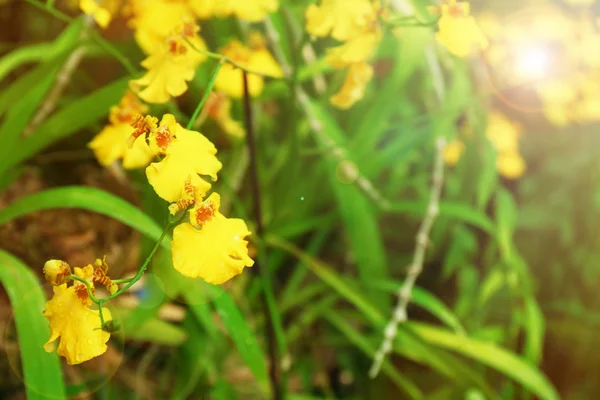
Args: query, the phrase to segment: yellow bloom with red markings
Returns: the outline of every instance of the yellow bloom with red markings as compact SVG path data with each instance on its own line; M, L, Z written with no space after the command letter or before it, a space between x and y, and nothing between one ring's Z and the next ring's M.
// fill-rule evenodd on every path
M488 47L488 41L473 17L470 14L470 7L468 2L452 0L447 0L440 6L431 8L432 13L440 16L438 23L438 31L435 38L451 53L460 57L465 57L469 55L474 48L482 50Z
M71 273L71 267L64 261L55 259L47 261L44 265L43 270L45 279L51 284L55 286L61 285L67 282Z
M162 47L163 43L177 31L182 23L193 21L193 13L187 1L175 0L154 0L149 2L147 1L135 7L134 17L130 21L130 25L134 30L134 36L138 44L146 54L155 54L158 48Z
M213 92L209 97L206 104L207 116L215 120L217 124L224 132L233 137L242 138L245 136L245 130L240 123L232 118L231 113L232 99L222 93L217 92Z
M86 285L78 281L74 281L70 287L66 282L54 287L54 294L52 299L46 302L45 309L43 315L48 318L51 332L49 339L44 345L44 349L48 352L56 350L59 355L65 357L69 365L80 364L104 353L107 349L106 344L110 337L110 333L103 331L99 312L90 308L91 302ZM74 274L87 281L92 288L95 277L95 268L89 265L83 268L74 267ZM64 268L65 261L51 260L44 266L44 271L47 277L51 270L60 263ZM111 321L112 317L109 309L102 309L105 322ZM58 347L54 342L59 339Z
M364 93L367 86L373 75L373 68L365 62L362 62L351 65L348 70L345 81L340 91L330 98L331 103L338 108L343 109L347 109L351 107L364 96Z
M335 68L344 68L354 64L366 61L370 58L382 39L382 31L377 19L377 10L372 8L367 20L368 21L360 33L350 38L342 44L333 48L327 49L326 61Z
M134 93L128 92L121 100L118 105L111 107L109 118L110 124L105 127L87 146L93 151L100 164L107 167L117 160L123 159L123 166L128 169L139 168L147 166L151 161L154 155L145 141L136 141L132 148L128 145L127 141L134 131L134 129L131 125L136 115L147 111L147 107L138 101Z
M186 22L179 26L176 32L165 40L142 62L142 66L148 70L142 78L131 81L130 85L137 93L140 98L149 103L165 103L173 97L181 96L188 89L187 82L193 79L198 67L207 57L199 51L206 50L206 45L197 33L199 29L197 25Z
M173 240L171 244L174 268L185 276L194 278L199 277L212 284L221 284L226 282L242 272L244 268L252 266L254 262L248 255L247 243L245 239L250 233L244 221L240 219L228 219L219 212L220 202L220 196L214 192L204 202L197 204L190 211L190 223L182 223L175 228L173 234Z
M370 16L372 12L372 6L370 1L366 0L321 0L320 5L310 4L307 9L305 14L306 22L306 29L309 34L319 37L324 37L330 35L335 39L341 41L345 41L358 36L364 32L365 28L370 22Z
M152 147L156 148L160 154L164 154L164 158L160 161L149 165L146 170L146 176L157 194L168 202L177 202L186 196L184 190L187 181L203 195L210 189L211 185L200 176L208 176L215 180L222 165L215 156L217 151L214 145L204 136L198 132L187 130L177 123L173 115L165 114L158 126L151 126L147 137ZM135 141L147 139L137 137Z
M190 5L200 19L208 19L214 16L219 17L226 17L232 15L242 20L253 22L257 22L264 19L270 13L276 11L279 5L277 0L222 0L218 1L212 0L190 0Z
M280 66L275 60L267 48L264 39L261 35L255 33L250 36L250 46L247 47L237 40L231 40L226 46L219 50L219 53L229 58L240 66L249 70L260 74L249 73L247 77L248 79L248 89L251 96L255 97L261 94L264 87L264 80L262 75L278 78L283 76L283 72ZM215 83L215 88L233 98L241 98L243 95L243 71L227 63L222 66Z

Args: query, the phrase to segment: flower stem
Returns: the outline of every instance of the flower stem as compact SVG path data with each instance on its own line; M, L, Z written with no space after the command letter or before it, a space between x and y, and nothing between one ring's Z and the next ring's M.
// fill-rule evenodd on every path
M220 59L214 69L212 75L206 88L203 96L201 100L198 104L193 114L186 127L187 130L191 129L198 116L210 94L214 86L216 79L221 68L225 60Z
M247 72L243 70L243 81L244 95L243 100L245 121L250 158L250 170L251 188L254 206L254 211L259 259L255 264L254 268L260 274L263 292L263 308L265 313L267 326L267 343L270 361L269 374L273 400L281 400L285 398L285 389L281 383L281 364L280 349L283 345L284 339L272 289L265 248L262 243L262 236L264 232L261 203L260 186L257 159L256 143L249 90Z

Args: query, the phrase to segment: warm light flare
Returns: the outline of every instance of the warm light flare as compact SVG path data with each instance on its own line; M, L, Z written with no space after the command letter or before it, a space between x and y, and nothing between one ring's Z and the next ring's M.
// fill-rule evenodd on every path
M516 60L517 65L516 66L519 77L527 79L541 79L546 77L550 68L551 62L551 56L546 48L535 46L530 46L518 52Z

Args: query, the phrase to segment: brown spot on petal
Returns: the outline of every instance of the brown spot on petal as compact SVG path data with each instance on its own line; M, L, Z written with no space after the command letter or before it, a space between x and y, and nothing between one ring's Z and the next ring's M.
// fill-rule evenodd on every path
M172 136L170 132L167 127L163 126L161 126L157 132L156 135L156 143L159 148L164 152L172 140Z
M195 218L198 224L202 225L209 221L214 216L215 212L215 207L213 203L208 201L204 203L199 207L195 211Z

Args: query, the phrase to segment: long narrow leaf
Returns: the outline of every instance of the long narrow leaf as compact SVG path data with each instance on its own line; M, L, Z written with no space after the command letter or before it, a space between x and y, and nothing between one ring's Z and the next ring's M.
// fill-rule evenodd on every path
M47 320L42 315L45 302L44 295L38 280L28 267L11 254L0 250L0 282L6 290L12 306L21 356L26 393L29 400L44 399L61 399L66 397L60 362L56 352L48 353L43 349L43 345L49 337L50 333Z

